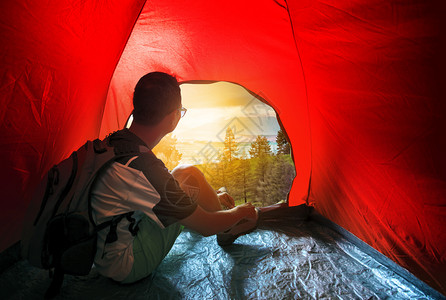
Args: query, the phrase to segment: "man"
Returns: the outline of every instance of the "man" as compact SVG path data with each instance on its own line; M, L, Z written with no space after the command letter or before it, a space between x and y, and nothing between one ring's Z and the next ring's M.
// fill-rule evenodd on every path
M98 232L98 248L95 260L96 269L103 275L123 283L132 283L151 274L170 250L182 229L183 225L205 236L225 232L231 242L240 234L250 231L255 227L258 217L256 210L250 203L234 207L234 200L226 193L217 194L206 181L202 173L194 166L179 166L170 173L150 150L167 134L173 131L186 110L182 107L179 83L175 78L165 73L153 72L142 77L135 87L133 99L133 122L129 129L120 130L109 137L109 142L115 147L141 147L147 149L137 156L130 156L117 160L101 174L92 190L92 204L94 219L99 223L109 220L114 216L127 212L135 211L132 218L124 219L116 225L117 239L116 243L107 241L108 229ZM135 233L135 220L138 224L139 230ZM222 210L222 204L231 209Z

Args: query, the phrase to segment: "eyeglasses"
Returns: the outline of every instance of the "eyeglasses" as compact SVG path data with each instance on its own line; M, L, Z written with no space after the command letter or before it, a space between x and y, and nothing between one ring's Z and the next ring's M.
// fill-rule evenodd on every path
M185 113L186 115L187 109L183 107L182 107L178 109L180 111L181 115L181 117L184 117Z

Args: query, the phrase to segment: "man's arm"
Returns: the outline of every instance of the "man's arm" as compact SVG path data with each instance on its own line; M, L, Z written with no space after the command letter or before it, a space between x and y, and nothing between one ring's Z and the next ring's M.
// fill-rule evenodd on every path
M257 213L254 206L247 202L246 204L240 205L228 210L212 212L206 211L199 206L196 209L191 215L179 221L179 223L205 236L209 236L215 234L225 231L229 229L243 219L254 221L257 219Z

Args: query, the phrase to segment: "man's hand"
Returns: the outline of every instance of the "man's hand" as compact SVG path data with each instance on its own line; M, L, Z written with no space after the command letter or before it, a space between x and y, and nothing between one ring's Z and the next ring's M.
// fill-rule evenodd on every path
M235 207L235 203L233 198L227 193L226 192L222 192L222 193L217 194L219 201L222 205L230 209Z
M206 211L199 206L196 209L191 215L179 221L182 224L192 229L205 236L211 235L228 230L240 221L244 219L255 222L257 219L257 212L254 206L250 203L246 203L227 210L211 212Z
M251 221L257 221L257 212L254 206L250 203L245 203L240 205L239 205L235 208L238 210L242 211L242 215L244 215L244 219Z

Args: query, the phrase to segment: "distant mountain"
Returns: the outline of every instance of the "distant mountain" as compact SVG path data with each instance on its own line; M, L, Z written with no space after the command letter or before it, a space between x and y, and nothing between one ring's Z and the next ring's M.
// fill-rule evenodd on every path
M224 141L227 126L232 127L236 140L239 142L248 142L254 140L257 135L265 136L270 141L274 141L278 131L281 129L275 117L264 117L260 118L243 116L241 117L235 117L231 119L216 119L212 127L206 126L197 126L189 129L190 132L194 132L194 136L176 136L184 142L188 141L192 142L199 141L206 137L210 137L209 140L214 141Z

